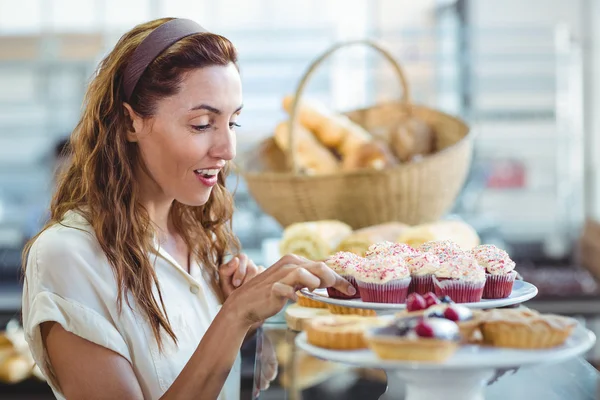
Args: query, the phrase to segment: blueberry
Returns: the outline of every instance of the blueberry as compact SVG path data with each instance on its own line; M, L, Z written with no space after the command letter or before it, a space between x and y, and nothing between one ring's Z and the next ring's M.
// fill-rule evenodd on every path
M442 297L441 296L440 301L443 303L449 304L453 304L455 302L448 296L446 295Z

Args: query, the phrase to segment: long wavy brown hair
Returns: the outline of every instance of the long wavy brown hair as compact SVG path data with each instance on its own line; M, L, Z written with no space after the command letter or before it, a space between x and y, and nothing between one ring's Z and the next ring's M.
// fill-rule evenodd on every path
M23 269L32 244L45 229L61 221L67 211L75 210L83 214L95 232L98 241L113 268L119 288L118 309L122 309L123 297L130 308L127 293L131 293L142 313L147 316L157 342L162 347L161 328L177 343L177 338L170 325L157 278L152 262L154 228L148 213L139 202L138 185L134 173L137 163L141 162L137 145L126 140L126 132L132 129L132 123L124 108L123 72L134 50L153 29L170 20L166 18L141 24L122 36L114 48L100 63L86 93L82 115L70 138L72 161L65 173L60 177L50 208L50 218L43 230L26 244L23 254ZM237 53L231 42L222 36L210 33L199 33L182 39L167 49L149 65L136 86L129 103L136 112L144 117L151 117L159 100L177 93L184 74L191 70L212 65L237 64ZM219 175L219 180L206 204L198 207L187 206L175 201L170 212L175 227L189 248L193 257L210 271L213 277L212 284L220 295L217 270L226 255L239 250L239 243L232 232L231 223L233 208L233 197L225 187L226 170ZM157 287L158 299L153 294L153 287Z

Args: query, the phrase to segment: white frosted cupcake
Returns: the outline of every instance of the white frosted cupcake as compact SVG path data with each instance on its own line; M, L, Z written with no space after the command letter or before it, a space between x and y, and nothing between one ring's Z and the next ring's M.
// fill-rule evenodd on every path
M418 249L421 252L427 252L432 253L438 257L441 263L450 258L452 258L463 255L466 253L461 249L459 245L449 240L441 240L439 241L433 241L427 242L421 245Z
M409 288L409 293L415 292L423 295L429 292L434 292L433 276L440 267L440 262L438 257L432 253L426 252L424 253L419 253L405 257L405 260L411 276L411 282Z
M354 276L364 302L387 303L405 303L408 292L408 289L411 279L409 270L403 257L399 256L389 256L385 257L373 257L367 258L355 269Z
M515 267L515 263L505 251L493 245L481 245L472 249L470 252L475 258L480 266L484 268L486 273L486 282L483 294L483 298L488 299L500 299L510 296L516 276Z
M360 297L359 289L353 276L356 267L361 264L363 258L353 253L341 251L343 252L338 252L326 259L325 263L335 272L351 283L356 289L356 294L353 296L349 296L342 292L334 288L327 288L328 295L332 298L343 299L351 299Z
M402 243L396 243L388 241L376 243L369 247L364 256L368 258L375 257L398 256L406 257L410 255L414 255L419 253L417 250L406 244Z
M486 276L484 268L480 266L472 255L468 254L464 254L461 256L456 256L448 259L441 263L440 267L435 273L433 278L435 293L438 297L448 296L457 303L462 303L479 302L482 297L484 288L486 281Z

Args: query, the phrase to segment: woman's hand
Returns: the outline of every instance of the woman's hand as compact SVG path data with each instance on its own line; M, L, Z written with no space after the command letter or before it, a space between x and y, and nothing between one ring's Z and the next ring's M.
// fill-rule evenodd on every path
M265 270L264 267L258 266L244 254L239 254L231 259L228 263L223 264L219 269L219 277L221 290L222 290L226 300L234 290L248 282L251 279Z
M288 300L297 301L296 291L305 287L311 290L318 288L333 287L349 295L355 295L356 289L351 284L336 273L322 262L315 262L293 255L286 255L276 263L232 293L222 307L230 312L237 313L248 326L262 321L278 313L285 305Z

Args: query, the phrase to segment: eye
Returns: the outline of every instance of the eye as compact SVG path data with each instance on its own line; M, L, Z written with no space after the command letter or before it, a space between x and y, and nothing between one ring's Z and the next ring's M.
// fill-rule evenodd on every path
M241 125L235 122L230 122L229 124L230 128L234 129L232 128L236 127L241 127Z
M206 124L204 125L192 125L192 127L194 130L202 132L205 131L210 128L211 125L210 124Z

